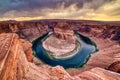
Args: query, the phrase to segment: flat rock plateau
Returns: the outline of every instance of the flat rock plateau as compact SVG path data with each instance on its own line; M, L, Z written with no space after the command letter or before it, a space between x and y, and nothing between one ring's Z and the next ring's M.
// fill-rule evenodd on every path
M33 21L9 22L6 21L0 22L0 80L120 80L120 22L107 22L93 21L65 20L35 20L37 21ZM34 59L31 42L37 38L48 32L52 30L58 22L65 22L69 24L74 30L78 30L81 33L88 36L94 40L99 50L97 53L92 54L90 59L89 60L86 65L85 65L81 68L70 68L65 70L62 66L57 65L59 66L52 67L46 64L43 64L38 62Z

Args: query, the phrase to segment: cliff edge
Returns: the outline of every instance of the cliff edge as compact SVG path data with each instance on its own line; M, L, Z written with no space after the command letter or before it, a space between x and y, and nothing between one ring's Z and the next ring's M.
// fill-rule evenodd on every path
M13 33L3 33L1 34L0 35L0 79L3 80L104 80L120 80L120 74L113 72L105 70L101 68L94 68L90 70L83 72L74 76L69 75L63 68L59 66L53 67L47 66L49 65L41 66L42 67L37 66L28 59L25 54L25 50L23 49L25 45L23 43L17 35ZM29 46L25 48L27 49L28 47L28 49L30 48Z

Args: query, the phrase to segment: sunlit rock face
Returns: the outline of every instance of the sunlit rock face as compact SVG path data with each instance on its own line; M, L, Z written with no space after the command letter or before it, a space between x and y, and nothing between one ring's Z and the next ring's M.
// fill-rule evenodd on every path
M69 24L65 23L59 23L55 26L54 31L54 33L55 37L59 39L64 40L70 43L75 43L76 39L76 37L75 36L72 28Z
M28 61L31 62L33 62L33 55L31 54L33 54L32 50L31 46L32 48L32 44L30 42L23 39L20 39L22 43L24 52L26 56Z
M77 47L76 44L76 36L75 36L73 31L71 27L66 23L59 23L55 26L54 31L43 43L43 46L46 50L51 52L54 57L58 57L62 55L67 54L72 51Z
M92 69L90 69L81 73L79 73L76 75L72 76L68 73L66 72L64 68L60 66L52 67L46 65L42 66L37 66L33 63L28 62L28 61L25 55L24 51L30 47L31 46L25 46L30 44L24 43L22 43L27 41L20 40L20 39L16 34L6 33L2 33L4 34L0 34L0 80L104 80L119 80L120 78L120 74L116 73L106 70L105 70L101 68L95 67Z

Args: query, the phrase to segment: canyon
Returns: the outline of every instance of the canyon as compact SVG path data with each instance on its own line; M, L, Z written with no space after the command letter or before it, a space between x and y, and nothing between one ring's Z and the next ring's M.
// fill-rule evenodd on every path
M82 21L62 20L42 20L40 21L34 21L14 22L0 22L0 79L3 80L120 80L120 73L119 75L120 69L120 22L109 22L89 21ZM99 50L97 53L91 55L90 59L89 60L86 65L85 65L81 68L70 68L65 70L62 66L55 66L53 67L46 64L37 63L34 59L31 42L33 41L40 36L54 29L55 25L59 22L65 22L69 24L73 29L79 31L79 32L88 36L94 40ZM59 37L62 39L67 39L64 37ZM74 44L74 39L73 42Z

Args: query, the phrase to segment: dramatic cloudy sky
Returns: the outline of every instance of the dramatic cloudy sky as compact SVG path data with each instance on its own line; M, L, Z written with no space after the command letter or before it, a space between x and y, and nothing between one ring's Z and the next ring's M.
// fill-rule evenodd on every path
M98 20L115 21L120 21L120 0L0 0L0 21L5 20L22 20L45 19L74 19L91 20Z

